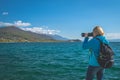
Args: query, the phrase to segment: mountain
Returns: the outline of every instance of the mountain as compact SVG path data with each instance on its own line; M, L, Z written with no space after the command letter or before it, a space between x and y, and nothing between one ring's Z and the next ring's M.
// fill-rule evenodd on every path
M57 40L50 36L45 34L39 34L28 31L21 30L20 28L14 26L11 26L7 27L1 27L0 30L0 42L50 42L57 41Z
M65 41L70 39L68 39L58 35L49 35L56 40L60 40Z
M72 40L68 40L68 42L83 42L79 39L70 39Z

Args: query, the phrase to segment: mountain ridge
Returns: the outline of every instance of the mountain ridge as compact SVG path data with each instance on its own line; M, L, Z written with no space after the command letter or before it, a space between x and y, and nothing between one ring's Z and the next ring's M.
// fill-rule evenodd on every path
M47 42L58 41L56 40L50 36L43 34L39 34L28 31L25 31L17 27L13 26L10 26L6 27L1 27L0 30L0 42Z
M0 42L81 42L81 40L77 39L70 39L63 37L59 35L55 35L45 34L39 34L34 32L28 31L26 31L15 26L8 26L4 27L0 27Z

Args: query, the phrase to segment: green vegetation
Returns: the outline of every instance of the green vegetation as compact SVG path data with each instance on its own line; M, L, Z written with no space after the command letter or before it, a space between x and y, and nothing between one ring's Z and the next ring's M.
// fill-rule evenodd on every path
M58 41L49 36L44 34L39 34L27 31L25 31L13 26L8 26L10 27L4 27L0 28L0 42L54 42Z

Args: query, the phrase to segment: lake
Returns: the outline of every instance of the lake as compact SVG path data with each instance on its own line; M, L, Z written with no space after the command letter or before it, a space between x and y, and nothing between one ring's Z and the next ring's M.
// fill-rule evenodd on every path
M0 43L0 80L84 80L85 78L87 68L88 64L89 56L89 51L87 50L83 50L81 46L82 46L82 43L78 42L53 42L49 43L42 42L44 43ZM110 43L110 45L113 49L115 53L115 63L113 67L105 70L104 78L106 78L103 80L120 80L120 43L114 42L116 43Z

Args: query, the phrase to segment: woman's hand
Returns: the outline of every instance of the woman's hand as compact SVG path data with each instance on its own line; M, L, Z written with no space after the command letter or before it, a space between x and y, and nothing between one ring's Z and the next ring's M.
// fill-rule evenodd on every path
M84 37L88 37L88 33L85 33Z

